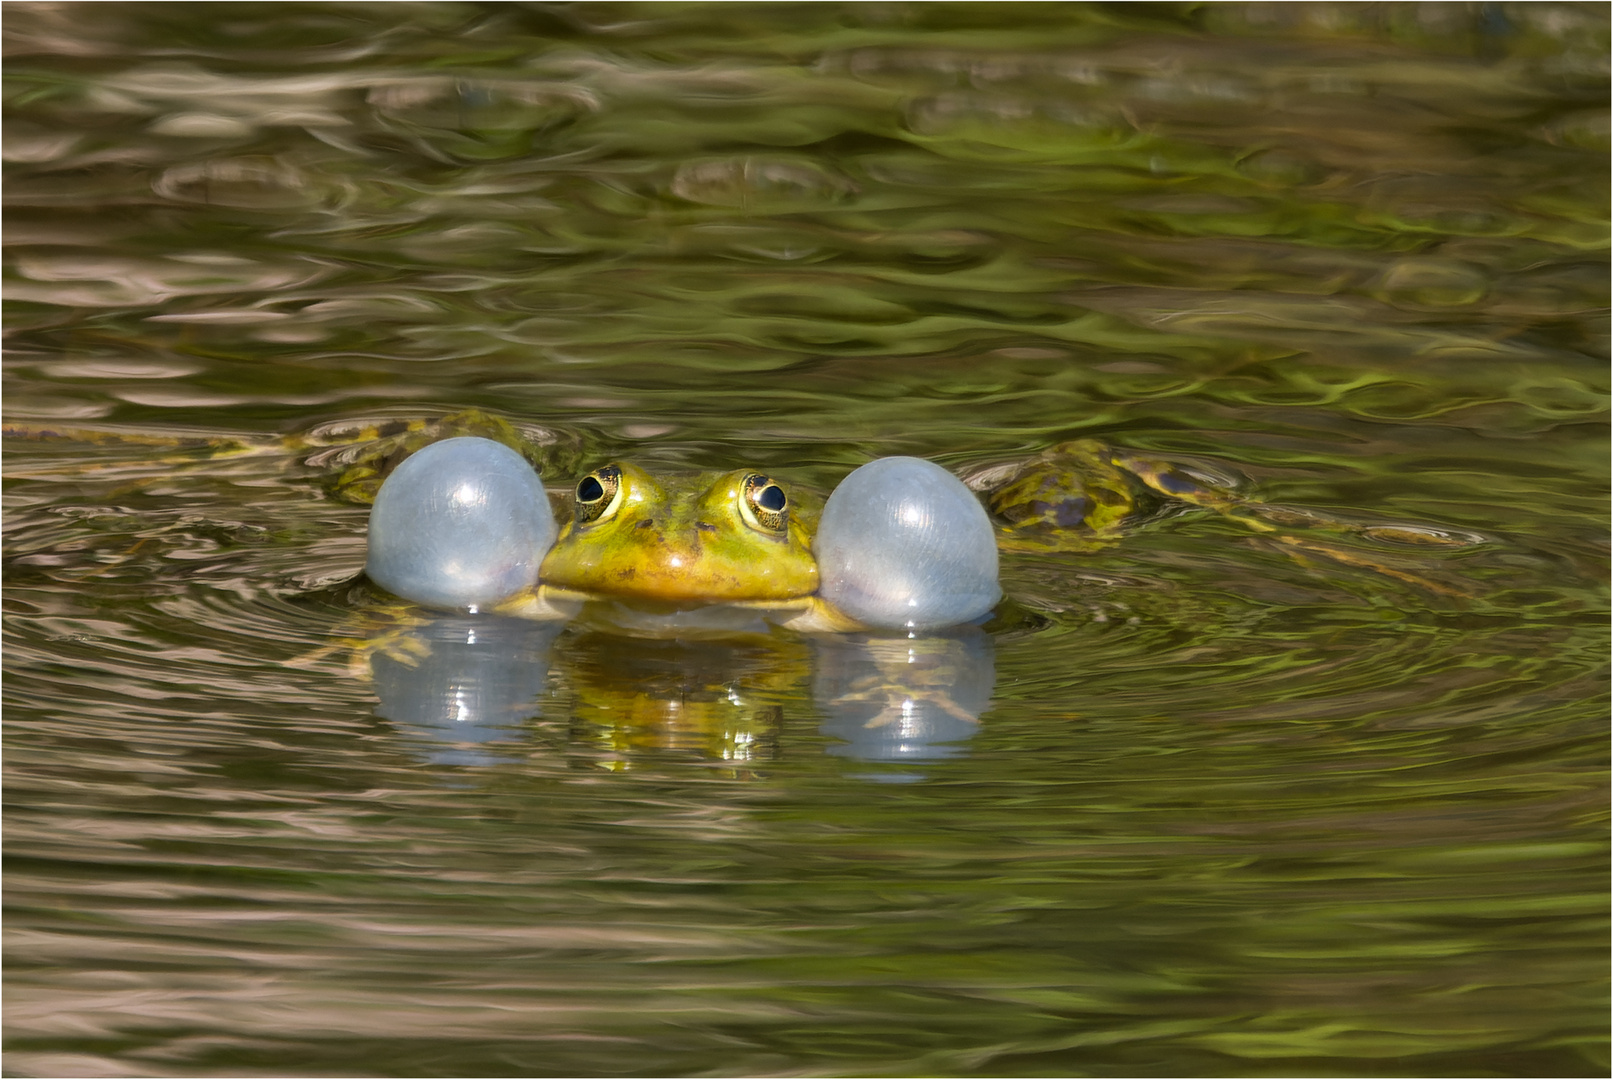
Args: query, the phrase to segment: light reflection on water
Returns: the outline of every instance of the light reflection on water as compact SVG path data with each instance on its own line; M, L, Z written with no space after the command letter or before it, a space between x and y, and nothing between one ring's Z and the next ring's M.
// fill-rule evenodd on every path
M1598 5L1390 5L665 7L126 5L8 5L5 731L8 1069L33 1074L536 1073L1605 1074L1607 11ZM359 581L366 510L332 495L330 477L363 461L342 432L473 406L521 421L552 486L611 458L662 468L754 466L824 490L872 455L908 453L986 471L1079 437L1193 467L1250 500L1239 514L1168 502L1086 549L1006 552L1003 608L987 626L927 639L785 636L673 641L390 609Z

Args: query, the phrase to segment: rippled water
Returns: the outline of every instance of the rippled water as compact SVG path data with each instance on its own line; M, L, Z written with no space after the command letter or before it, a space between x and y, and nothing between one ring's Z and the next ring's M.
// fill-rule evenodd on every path
M1606 1075L1608 13L1605 5L110 5L6 5L5 786L7 1071L17 1075L362 1074ZM658 468L755 466L824 491L871 456L909 453L978 473L1078 437L1196 469L1236 489L1250 513L1166 503L1110 541L1004 554L1005 605L988 625L930 639L764 637L656 640L520 620L419 618L359 583L366 511L329 484L347 430L472 407L527 425L552 485L616 457Z

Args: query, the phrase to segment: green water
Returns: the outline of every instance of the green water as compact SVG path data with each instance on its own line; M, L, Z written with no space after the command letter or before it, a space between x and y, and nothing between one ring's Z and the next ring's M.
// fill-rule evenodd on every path
M6 4L5 1070L12 1075L1607 1075L1608 10L1605 5L947 5ZM357 422L427 419L474 406L529 426L553 485L613 458L661 468L757 468L824 491L873 456L915 453L967 473L1080 438L1202 470L1272 512L1273 529L1188 504L1158 507L1111 544L1003 556L1004 605L984 628L916 642L839 638L655 641L491 618L411 625L361 585L366 508L331 494L320 440Z

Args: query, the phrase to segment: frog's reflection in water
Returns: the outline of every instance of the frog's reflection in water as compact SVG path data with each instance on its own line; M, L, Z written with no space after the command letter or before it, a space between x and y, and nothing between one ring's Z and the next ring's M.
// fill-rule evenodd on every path
M606 767L626 767L638 753L675 750L703 760L730 762L737 766L776 758L787 704L799 700L811 665L811 649L803 640L761 635L722 640L656 640L586 632L566 640L560 674L570 690L575 736L593 743Z
M587 755L608 768L627 768L638 754L682 754L739 769L777 757L786 716L808 712L807 694L823 719L820 730L834 739L826 752L867 761L929 760L962 753L993 693L995 673L990 637L972 626L923 637L860 634L803 637L774 633L706 640L657 640L586 631L561 637L561 624L470 616L438 618L374 653L371 662L379 715L426 743L429 761L475 766L505 759L491 743L522 740L524 723L547 712L550 720L569 712L573 747L584 744Z
M854 635L815 638L817 657L813 694L819 709L827 718L821 730L842 741L827 752L872 761L929 760L963 753L994 690L995 668L991 638L974 625L922 637Z
M392 637L369 658L374 688L380 700L375 712L423 742L428 761L457 765L485 765L501 760L486 744L521 739L525 720L539 714L548 679L553 643L563 624L496 617L441 617Z

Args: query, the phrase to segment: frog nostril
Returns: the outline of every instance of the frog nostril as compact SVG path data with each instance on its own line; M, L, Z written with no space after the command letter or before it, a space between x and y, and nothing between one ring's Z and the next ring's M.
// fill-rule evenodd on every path
M717 526L711 523L703 521L696 521L696 527L697 531L706 532L718 532Z
M635 527L639 529L643 529L652 528L655 524L654 519L646 519L639 522Z

